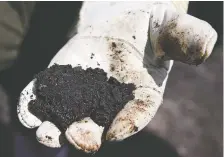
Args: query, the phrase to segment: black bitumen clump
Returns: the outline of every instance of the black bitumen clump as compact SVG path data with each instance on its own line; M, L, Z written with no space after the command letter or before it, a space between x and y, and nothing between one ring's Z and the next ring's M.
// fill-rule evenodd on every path
M94 69L90 68L84 70L80 67L71 68L71 65L54 65L41 72L35 76L36 82L34 91L37 97L37 100L32 100L29 104L29 111L35 115L42 120L47 120L53 122L59 128L63 131L71 124L75 121L78 121L86 117L91 117L93 121L102 126L108 128L117 114L124 106L127 102L134 99L133 92L136 88L134 84L127 84L118 82L115 78L111 77L108 79L106 74L103 70L98 68Z

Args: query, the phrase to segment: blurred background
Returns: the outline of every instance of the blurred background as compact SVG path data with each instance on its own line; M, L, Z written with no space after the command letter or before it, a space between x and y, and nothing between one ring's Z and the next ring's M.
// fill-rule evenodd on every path
M223 77L223 2L194 2L189 3L188 13L209 22L216 30L219 36L218 41L210 58L203 64L199 66L190 66L177 62L174 65L170 75L164 97L164 102L155 117L143 131L135 136L125 141L115 144L106 144L97 156L123 156L137 157L141 156L166 157L221 157L223 146ZM46 156L54 156L59 153L80 157L85 155L77 151L66 146L62 149L56 150L44 147L37 143L33 132L25 129L16 121L16 103L18 96L21 91L32 78L34 74L45 68L51 59L60 48L65 44L68 39L68 33L75 24L78 19L78 15L82 2L39 2L35 4L35 2L0 2L0 61L1 65L0 70L0 156L29 156L41 157ZM30 145L29 151L24 151L23 143ZM12 52L7 55L3 57L3 52ZM15 149L15 144L22 145ZM33 136L33 139L26 137L28 135ZM16 50L20 50L20 56ZM16 61L14 59L18 57Z
M180 155L184 157L221 157L223 154L222 149L223 151L223 2L195 2L191 1L189 5L188 13L194 16L204 20L211 24L215 28L218 33L219 39L209 59L203 64L199 66L189 66L181 63L175 62L168 81L166 91L164 96L165 100L155 117L148 126L149 130L153 132L160 137L170 142L177 150Z

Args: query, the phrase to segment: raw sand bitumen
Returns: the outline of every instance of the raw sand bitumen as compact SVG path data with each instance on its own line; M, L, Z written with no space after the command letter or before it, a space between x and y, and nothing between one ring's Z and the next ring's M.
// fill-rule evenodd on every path
M74 68L70 65L58 65L56 64L51 67L46 69L35 76L36 81L35 86L35 93L38 99L32 100L29 104L29 111L35 115L42 120L47 120L53 122L60 130L65 131L66 128L75 121L79 121L86 117L91 117L93 121L97 123L98 125L103 126L107 129L110 125L117 114L124 106L128 102L134 99L133 92L136 88L134 84L127 84L118 82L114 77L110 77L108 80L107 73L101 69L97 68L96 69L88 68L84 70L80 67L76 67Z

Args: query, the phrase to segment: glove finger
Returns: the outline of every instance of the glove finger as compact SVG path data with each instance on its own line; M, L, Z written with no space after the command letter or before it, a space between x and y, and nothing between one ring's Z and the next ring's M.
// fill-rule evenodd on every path
M103 132L104 128L100 126L99 126L90 118L88 117L78 122L75 122L69 126L65 133L65 135L68 141L77 148L77 149L82 150L87 153L92 153L98 151L101 145L101 139Z
M39 119L30 112L28 108L28 105L31 100L35 100L36 98L35 93L34 95L33 91L35 80L33 80L27 85L21 93L19 100L19 102L17 106L17 111L18 117L20 121L25 127L29 128L33 128L38 127L42 123L40 119Z
M44 121L39 127L36 132L36 136L38 141L39 142L44 145L48 147L57 148L61 147L63 145L64 141L64 136L62 136L61 131L52 123L48 121Z
M176 56L180 57L181 54L182 55L187 57L183 57L184 62L192 64L200 64L206 60L210 55L216 42L217 38L217 34L215 30L206 22L189 15L185 14L186 15L179 16L172 24L176 25L176 27L170 28L171 24L168 24L167 27L163 33L161 34L160 43L163 48L164 52L170 53L171 56ZM178 50L180 55L178 55L173 54L175 53L179 53L177 52ZM168 42L171 41L173 42Z
M150 88L146 88L142 87L143 88L139 88L134 92L135 96L135 99L131 101L128 102L125 106L117 115L113 121L106 135L106 140L111 141L119 141L124 140L124 139L133 135L143 129L151 120L154 116L157 111L158 108L162 102L162 95L159 93Z
M156 16L151 19L150 29L151 31L151 38L153 45L155 53L160 57L164 57L164 59L169 58L167 59L177 60L189 64L194 64L198 65L205 61L210 55L217 40L217 32L213 29L211 25L204 21L190 15L186 14L181 14L172 10L165 10L165 16L160 16L156 17ZM160 21L157 25L162 25L158 28L153 25L156 21ZM160 8L155 8L154 13L160 12Z

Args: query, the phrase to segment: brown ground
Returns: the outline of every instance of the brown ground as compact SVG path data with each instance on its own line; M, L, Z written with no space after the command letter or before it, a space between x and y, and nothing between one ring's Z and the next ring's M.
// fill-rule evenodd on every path
M148 129L151 130L164 139L168 141L177 148L178 152L184 157L222 157L222 133L223 123L222 121L223 111L223 49L221 44L215 50L210 58L204 64L197 67L193 66L188 66L177 62L174 66L168 81L163 104L156 115L152 122L148 125Z

